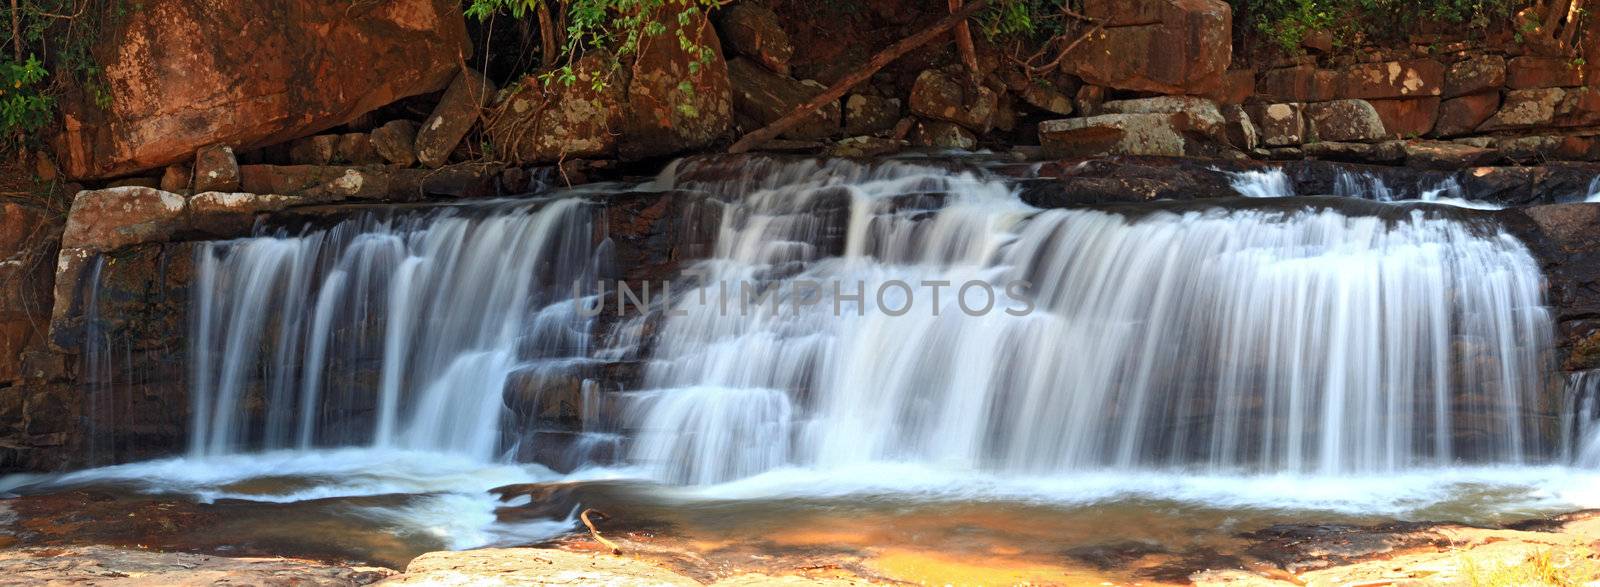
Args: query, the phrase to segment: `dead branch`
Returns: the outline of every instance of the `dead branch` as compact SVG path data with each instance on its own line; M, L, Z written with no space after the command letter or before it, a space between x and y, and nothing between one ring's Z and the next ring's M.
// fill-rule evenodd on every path
M953 32L962 61L967 68L973 80L978 79L981 75L969 26L967 21L963 20L955 25ZM948 0L948 6L951 13L959 12L964 0Z
M585 510L580 514L580 518L583 523L589 530L593 538L598 542L611 549L612 554L616 555L620 555L622 551L618 545L611 541L603 537L589 517L591 512L598 513L591 508Z
M838 100L853 87L865 81L887 64L941 35L986 6L989 0L975 0L926 29L898 41L876 54L864 65L845 76L828 89L767 126L748 133L729 148L728 153L741 153L749 151L756 145L774 138L793 127L828 103Z

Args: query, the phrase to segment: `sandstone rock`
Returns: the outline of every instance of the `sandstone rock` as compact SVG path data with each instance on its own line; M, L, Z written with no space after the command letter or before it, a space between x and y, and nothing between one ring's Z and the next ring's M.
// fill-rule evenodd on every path
M1313 64L1304 64L1295 66L1266 70L1255 83L1256 96L1269 101L1306 102L1326 101L1334 99L1338 84L1338 72L1319 69Z
M1582 87L1566 89L1562 99L1556 108L1555 117L1555 123L1560 126L1591 126L1600 123L1600 92L1591 87Z
M481 109L493 98L497 90L494 84L475 71L463 68L452 81L430 115L418 130L415 145L418 160L422 165L436 168L446 163L458 144L478 121Z
M223 144L247 150L334 127L401 98L439 90L455 74L459 60L471 52L459 2L440 0L396 0L355 5L314 0L240 0L221 10L197 0L148 0L96 35L94 54L106 56L102 79L113 97L107 109L86 98L61 102L61 133L51 139L66 175L80 179L109 177L184 161L204 145Z
M978 133L985 133L992 127L997 104L997 96L994 91L981 85L971 88L954 73L938 70L925 70L916 79L910 95L909 105L912 112L923 117L952 122ZM973 90L977 93L970 96L967 90Z
M368 133L348 133L339 136L336 146L335 159L342 163L361 165L380 164L386 162L378 153Z
M1222 106L1242 104L1257 94L1255 75L1253 70L1244 69L1242 70L1230 70L1224 74L1223 82L1220 90L1208 96Z
M230 147L218 145L205 148L197 152L195 157L193 186L196 191L237 190L239 183L239 167L233 151Z
M5 284L0 289L0 385L28 375L29 370L24 352L43 339L42 335L47 327L52 304L53 257L56 244L52 238L60 232L60 223L43 209L12 202L0 202L0 284Z
M108 182L106 188L123 187L143 187L159 189L161 178L148 176L133 177L121 178Z
M62 247L100 252L113 250L135 244L168 240L187 227L185 213L188 203L182 195L144 187L120 187L79 192L74 198L62 237Z
M1148 113L1181 115L1185 119L1181 124L1181 130L1194 132L1218 142L1227 142L1226 121L1215 103L1207 99L1193 96L1162 96L1158 97L1104 102L1100 109L1102 114L1135 114Z
M1222 114L1226 121L1226 136L1229 144L1235 148L1244 151L1250 151L1256 149L1260 139L1257 129L1248 113L1241 106L1230 105L1222 107Z
M852 135L869 135L892 130L900 116L901 101L897 98L889 98L860 94L852 94L846 99L843 113L845 133Z
M1328 141L1320 141L1304 145L1302 149L1305 156L1324 160L1362 163L1385 164L1394 164L1405 160L1407 155L1403 141L1386 141L1375 143L1352 143Z
M190 189L193 181L193 166L189 163L183 162L170 165L164 170L159 186L160 190L176 193L184 192Z
M1446 141L1413 140L1405 143L1406 164L1410 166L1431 169L1450 170L1488 165L1499 159L1499 153L1495 150Z
M73 546L65 548L12 548L0 553L0 572L21 585L113 583L127 587L149 586L252 585L316 585L326 587L352 587L369 584L397 573L385 568L334 564L282 557L229 557L100 546ZM52 565L38 565L41 558L53 561Z
M1017 96L1026 103L1042 111L1064 116L1069 115L1073 112L1073 98L1047 82L1040 82L1036 83L1023 83L1020 90L1013 89Z
M271 194L209 192L195 194L189 200L190 225L197 231L225 238L248 234L259 213L276 211L306 202L302 197Z
M623 137L618 145L618 155L626 161L674 154L706 146L726 135L732 123L733 109L728 67L715 31L701 16L680 22L676 8L657 8L663 11L666 28L659 36L642 44L631 65L625 98ZM709 59L702 62L701 52L685 50L680 38L709 52Z
M727 63L733 90L733 103L735 111L756 126L764 126L787 114L798 106L827 88L814 82L806 83L772 73L746 58L734 58ZM782 137L802 140L828 138L838 133L840 128L840 109L837 103L831 103L807 118L794 128L782 134Z
M1337 100L1307 105L1306 111L1308 134L1317 141L1356 142L1369 142L1383 139L1385 135L1383 122L1371 104L1364 100Z
M1506 84L1506 60L1500 55L1485 55L1461 61L1452 65L1447 73L1442 98L1453 98L1493 90L1497 90Z
M1444 66L1434 59L1416 59L1416 60L1358 64L1345 71L1342 77L1340 98L1397 98L1441 95L1445 76Z
M591 51L578 60L574 67L576 80L569 85L553 82L547 84L533 77L526 77L504 98L505 104L489 122L485 133L498 154L513 162L528 163L552 162L563 159L611 156L615 154L624 118L622 112L624 78L610 75L609 54L603 51ZM606 78L596 90L596 79Z
M1217 90L1231 61L1232 9L1223 0L1090 0L1084 4L1085 14L1106 16L1107 28L1083 42L1061 64L1062 71L1079 77L1088 83L1120 89L1175 94L1206 94Z
M1498 152L1506 158L1518 162L1529 162L1540 161L1554 157L1562 143L1562 137L1549 135L1536 135L1530 136L1497 139L1495 145Z
M741 3L720 11L720 28L733 54L750 57L773 72L786 76L790 74L789 62L794 50L786 33L781 26L777 17L771 10L756 4Z
M319 135L297 139L291 143L288 155L289 162L298 165L327 165L334 162L337 150L339 135ZM413 145L407 149L414 149Z
M1565 97L1566 91L1559 88L1515 90L1506 93L1503 104L1500 109L1477 129L1481 132L1551 125L1554 121L1557 107Z
M1075 96L1074 102L1077 109L1083 116L1092 116L1098 114L1100 106L1105 100L1104 94L1105 88L1100 86L1086 85L1079 88Z
M414 148L416 134L418 126L415 122L407 120L395 120L387 123L372 131L370 138L373 147L380 156L389 163L401 166L408 167L416 163L416 156Z
M1068 158L1117 155L1184 156L1186 143L1181 133L1184 127L1183 122L1173 120L1183 115L1150 113L1108 114L1091 117L1047 121L1039 124L1040 143L1046 156Z
M1497 90L1448 99L1441 103L1433 134L1442 137L1454 137L1473 133L1477 128L1491 117L1500 108L1501 96Z
M1570 59L1553 57L1522 56L1511 59L1506 65L1506 85L1514 90L1562 87L1575 87L1584 85L1584 71Z
M937 120L919 120L912 129L910 140L911 144L919 146L946 149L972 150L976 148L977 142L976 136L969 130L959 125L950 122Z
M1274 104L1253 106L1248 110L1259 131L1260 144L1270 147L1282 147L1300 145L1305 139L1305 126L1302 105L1291 103Z
M868 157L876 157L893 154L901 151L909 145L909 141L870 136L856 136L840 140L829 147L826 152L829 156L861 158Z
M1556 151L1555 156L1562 160L1579 161L1600 161L1600 139L1593 136L1565 136Z
M1372 100L1368 101L1377 112L1389 137L1396 138L1414 138L1427 134L1434 128L1441 102L1436 96L1422 98Z

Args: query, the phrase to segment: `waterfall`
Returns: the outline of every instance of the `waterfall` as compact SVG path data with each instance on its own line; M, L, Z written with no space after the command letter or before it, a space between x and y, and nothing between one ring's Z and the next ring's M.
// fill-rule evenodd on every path
M843 161L782 163L757 159L732 167L716 159L668 169L657 183L727 202L714 257L694 268L706 287L681 291L658 330L645 377L646 390L633 394L628 425L636 437L628 458L669 483L714 483L788 466L827 468L876 463L913 463L1016 474L1155 468L1216 472L1379 473L1462 462L1517 463L1546 453L1522 415L1542 387L1551 328L1536 262L1519 242L1496 227L1459 219L1447 210L1398 208L1262 207L1121 211L1035 209L1022 204L1005 184L978 174L896 163L867 166ZM740 306L751 283L774 292L772 305ZM613 344L638 349L638 327Z
M1600 369L1570 373L1567 383L1568 400L1563 420L1563 446L1571 451L1568 460L1577 466L1592 469L1600 468Z
M1237 172L1226 172L1230 180L1230 186L1242 196L1255 198L1290 197L1295 195L1293 187L1286 173L1280 167L1264 170L1252 170Z
M356 445L450 452L488 461L503 450L500 425L506 410L501 394L508 378L516 370L588 354L588 326L570 301L572 282L590 279L594 264L592 206L577 198L546 202L494 203L396 215L367 214L326 227L291 234L279 229L241 240L204 243L197 251L190 344L192 418L191 456L219 455L256 448L274 449Z
M1583 201L1586 202L1600 202L1600 175L1591 180L1587 190L1587 193Z

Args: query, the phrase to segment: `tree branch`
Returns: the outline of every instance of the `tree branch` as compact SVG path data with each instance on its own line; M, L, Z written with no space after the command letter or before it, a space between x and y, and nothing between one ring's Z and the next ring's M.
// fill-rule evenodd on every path
M876 54L864 65L845 76L828 89L767 126L749 133L734 143L729 149L728 153L741 153L749 151L756 145L774 138L793 127L828 103L836 101L851 89L867 79L889 63L935 38L959 24L988 4L989 0L975 0L926 29L898 41Z

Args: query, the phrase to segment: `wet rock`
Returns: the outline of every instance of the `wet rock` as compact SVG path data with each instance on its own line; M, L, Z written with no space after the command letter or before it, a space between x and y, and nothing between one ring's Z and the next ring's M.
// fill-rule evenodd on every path
M1500 158L1498 151L1453 142L1416 140L1406 142L1404 147L1407 164L1415 167L1450 170L1491 164Z
M1512 58L1507 63L1506 85L1513 90L1564 87L1575 87L1584 85L1583 70L1569 58L1528 56Z
M1087 83L1119 89L1174 94L1206 94L1217 90L1231 61L1232 9L1222 0L1090 0L1082 7L1086 15L1104 20L1108 27L1088 39L1061 63L1062 72L1076 75Z
M168 240L186 227L187 200L181 195L145 187L120 187L79 192L74 198L62 237L62 247L96 251L108 251L135 244Z
M334 163L339 139L339 135L317 135L296 140L291 143L288 156L290 163L298 165L328 165Z
M844 128L847 135L869 135L889 131L894 127L900 116L901 102L898 98L886 98L861 94L853 94L846 99L843 113L844 117Z
M417 154L417 160L424 166L437 168L445 164L456 147L477 122L483 107L488 104L497 91L496 86L474 70L463 68L451 82L439 102L417 132L414 148Z
M733 118L733 101L728 68L717 33L701 15L682 23L675 9L664 14L665 29L657 42L642 43L630 66L625 98L623 135L618 146L618 155L626 161L670 155L704 147L728 134ZM697 49L688 51L679 39L684 39Z
M1270 562L1292 573L1338 565L1372 558L1400 550L1421 547L1442 547L1452 544L1449 536L1436 530L1437 525L1426 523L1399 523L1365 527L1339 524L1306 525L1290 524L1276 525L1242 535L1254 543L1245 551L1253 556Z
M1484 92L1490 90L1497 90L1504 86L1506 81L1506 62L1503 56L1496 55L1485 55L1457 62L1447 71L1442 97L1451 98Z
M826 153L831 156L860 158L884 156L900 152L910 145L908 141L889 138L868 136L857 136L841 140L828 147Z
M1557 107L1565 97L1566 91L1559 88L1514 90L1505 94L1504 103L1496 113L1476 129L1481 132L1535 127L1549 125L1554 122Z
M1393 164L1405 161L1407 154L1403 141L1386 141L1375 143L1351 143L1328 141L1320 141L1304 145L1302 149L1305 156L1334 161L1381 164Z
M1445 77L1445 67L1435 59L1417 59L1415 60L1357 64L1343 72L1339 96L1347 99L1392 98L1438 96L1442 94Z
M1175 118L1183 115L1141 113L1137 114L1109 114L1090 117L1047 121L1039 124L1039 139L1045 155L1051 157L1088 157L1108 155L1124 155L1183 156L1186 142L1181 133L1184 128Z
M416 163L416 154L414 149L415 137L418 127L417 123L407 120L395 120L387 123L373 130L370 136L371 143L377 154L390 164L408 167Z
M1477 167L1462 170L1455 176L1465 192L1472 195L1475 199L1509 205L1526 204L1534 200L1534 172L1531 168L1519 167Z
M1260 143L1269 147L1279 147L1300 145L1305 139L1305 127L1302 105L1293 103L1279 103L1281 104L1260 105L1247 109L1260 132Z
M455 73L460 59L471 52L459 3L430 0L396 0L356 5L309 0L241 0L221 10L198 0L147 0L94 36L93 54L107 56L100 79L116 98L104 109L83 92L83 97L61 100L61 132L51 140L66 176L81 179L110 177L184 161L204 145L227 144L243 151L331 128L396 100L441 89Z
M959 125L949 122L937 120L919 120L913 128L910 137L911 144L919 146L946 149L972 150L976 148L977 142L976 136L969 130Z
M305 198L272 194L206 192L193 195L188 202L193 230L223 238L230 238L248 234L260 213L281 210L288 207L305 203Z
M201 149L195 155L193 188L197 191L222 191L237 190L239 185L239 166L232 149L226 146L218 145Z
M533 77L526 77L511 92L488 125L487 134L497 153L514 162L527 163L547 163L569 158L614 156L624 118L622 112L624 78L610 74L609 54L603 51L586 53L574 66L575 82L569 85L556 82L545 83Z
M1385 137L1383 122L1371 104L1364 100L1337 100L1307 105L1306 110L1307 126L1310 136L1317 141L1368 142L1380 140Z
M781 26L776 14L761 5L742 3L721 11L719 26L733 54L749 57L775 73L786 76L790 74L789 61L794 51L788 36Z
M1423 98L1374 100L1369 101L1378 114L1388 136L1392 138L1415 138L1429 133L1434 128L1441 102L1436 96Z
M181 193L190 189L193 181L193 167L189 162L170 164L164 171L159 186L160 190L176 193Z
M1441 137L1454 137L1473 133L1481 125L1496 113L1500 106L1501 96L1497 90L1448 99L1442 102L1434 129L1434 135Z
M591 554L542 549L490 549L427 553L411 561L403 574L386 580L385 585L527 585L559 583L637 587L652 586L700 587L702 583L641 560L604 554Z
M736 114L749 122L747 130L765 126L787 114L798 106L827 89L816 82L806 83L773 73L746 58L736 58L729 61L728 68L733 94L733 104ZM800 124L779 136L792 139L812 140L832 137L840 131L840 109L837 103L831 103L806 118Z
M923 117L956 123L976 133L985 133L992 127L997 106L997 96L995 92L981 85L969 87L954 70L925 70L917 77L910 94L909 107L912 112Z

